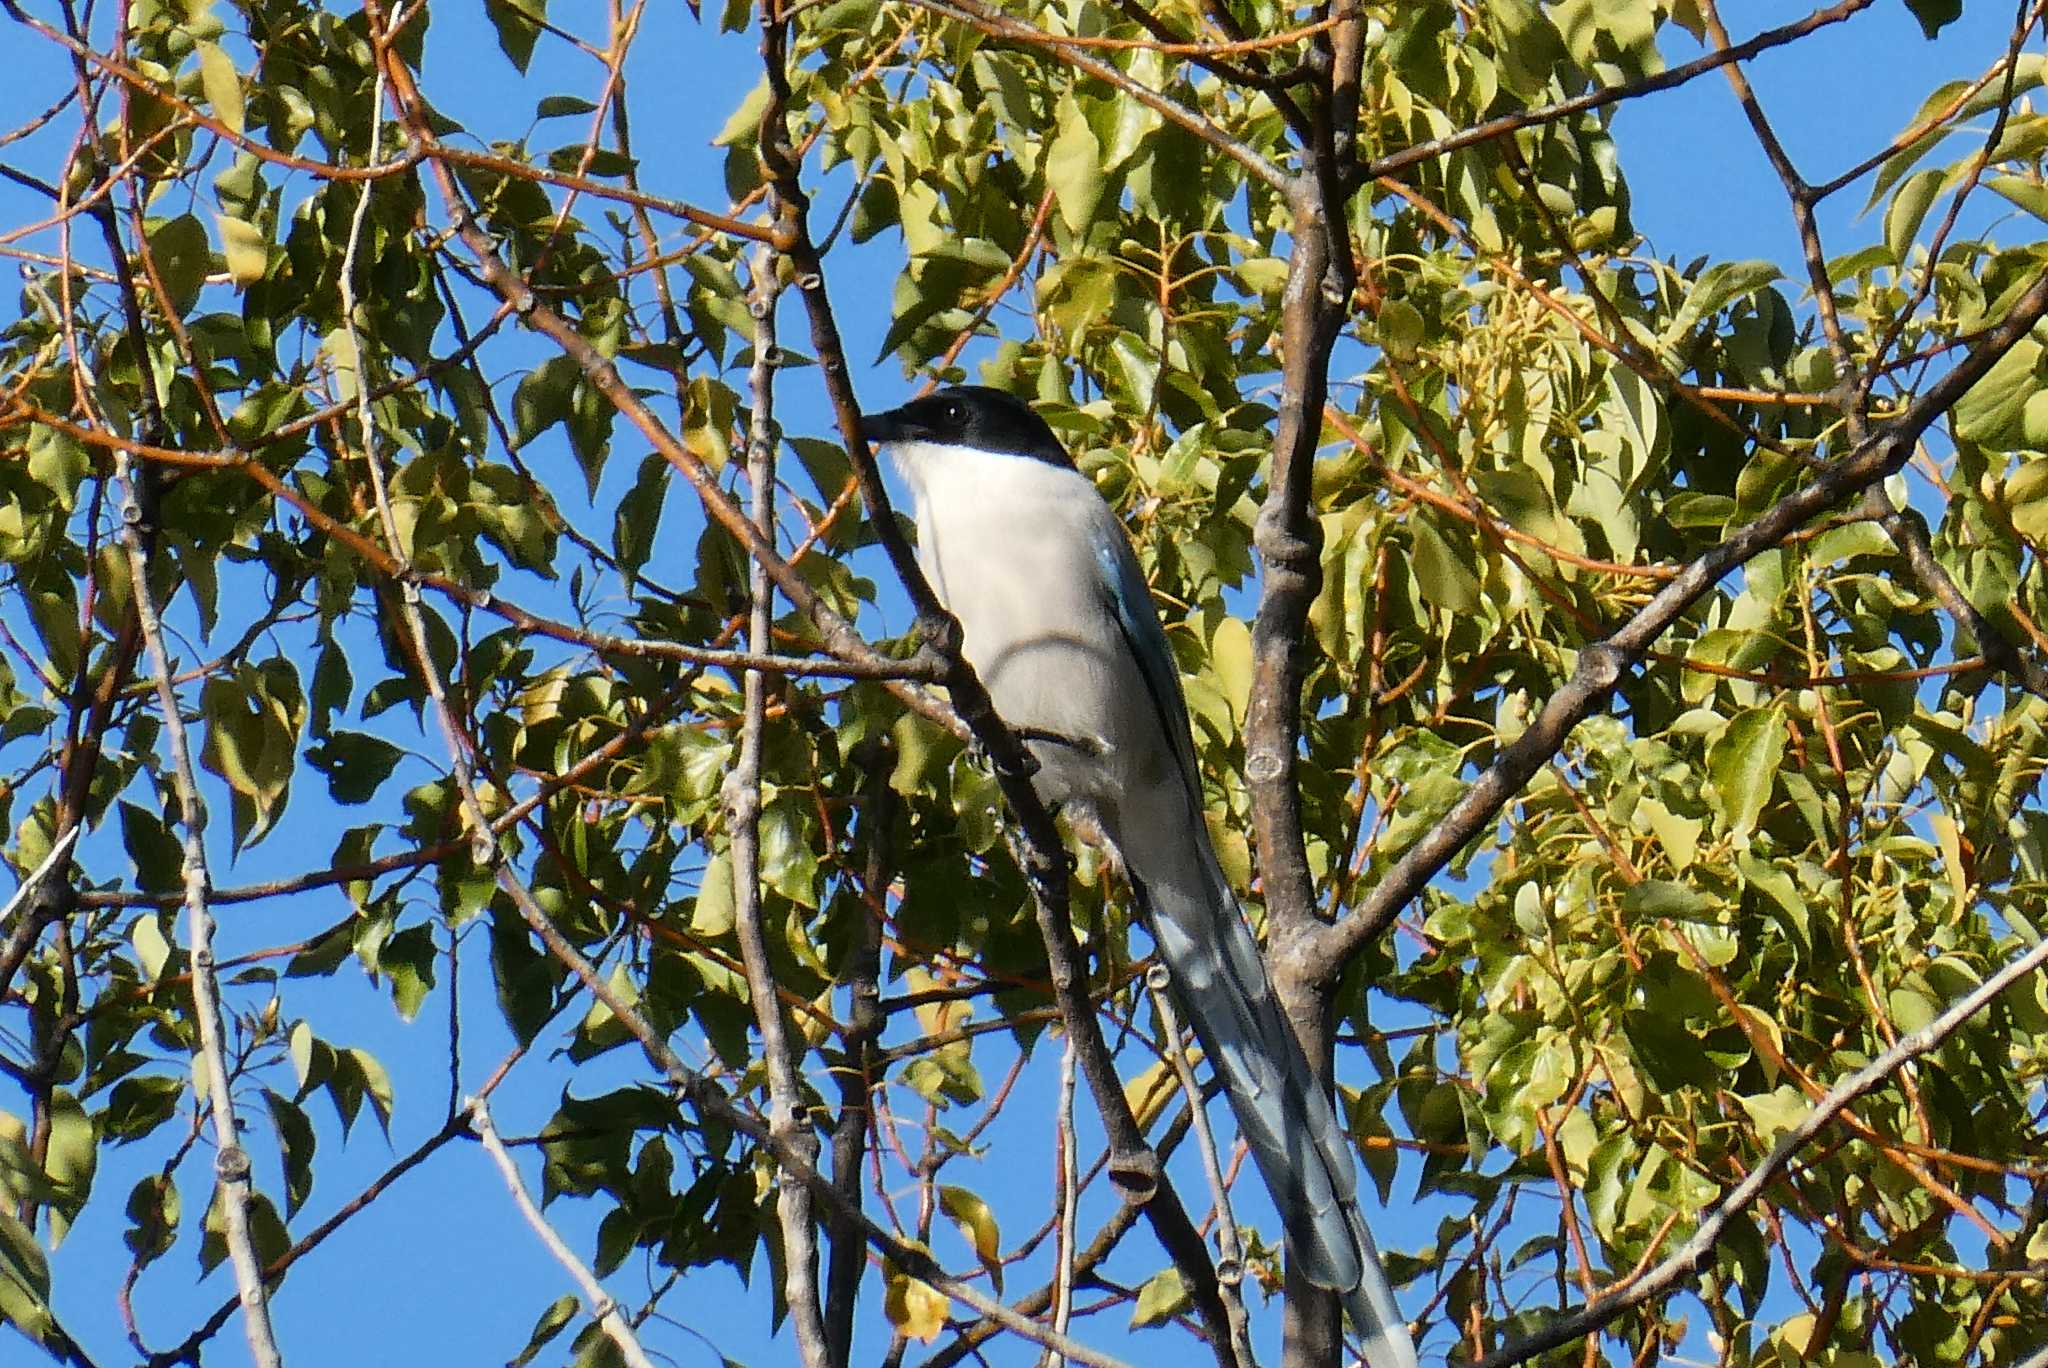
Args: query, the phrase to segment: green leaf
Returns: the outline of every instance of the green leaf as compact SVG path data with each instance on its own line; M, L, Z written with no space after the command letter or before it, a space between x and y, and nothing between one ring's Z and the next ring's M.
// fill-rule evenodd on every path
M536 119L543 119L576 115L595 112L598 106L589 100L569 95L556 94L544 97L537 102L535 113Z
M1686 921L1704 921L1710 913L1704 899L1688 885L1666 880L1647 879L1630 887L1623 900L1624 913L1632 920L1667 918Z
M495 905L490 910L492 968L498 1006L514 1038L523 1045L531 1043L552 1012L555 977L552 962L533 945L528 927L515 912Z
M1783 277L1776 264L1761 259L1713 264L1693 282L1682 304L1662 330L1663 338L1674 343L1684 337L1701 322L1737 300L1748 296Z
M2034 457L2026 460L2001 483L2002 499L2016 529L2037 546L2048 546L2048 457ZM2027 401L2026 414L2030 417L2043 393L2038 392Z
M1739 1097L1740 1103L1758 1128L1759 1139L1766 1146L1775 1144L1780 1135L1795 1128L1804 1119L1810 1105L1803 1093L1790 1084L1781 1084L1769 1094Z
M175 1115L186 1092L185 1080L165 1075L141 1074L122 1079L114 1086L104 1109L96 1119L102 1132L108 1139L125 1142L146 1136Z
M507 1363L507 1368L523 1368L574 1319L580 1310L581 1302L575 1294L564 1294L545 1308L537 1320L524 1348Z
M437 953L430 926L423 923L395 933L384 942L378 953L378 969L388 976L394 1002L402 1019L409 1022L415 1019L422 1004L434 985Z
M1951 414L1956 436L1992 451L2014 450L2024 439L2024 417L2027 403L2042 385L2043 345L2030 336L2019 340L1958 400Z
M2014 175L1995 175L1986 180L1988 187L2028 213L2040 219L2048 220L2048 183L2027 177Z
M1735 716L1707 750L1707 767L1720 809L1732 835L1743 836L1752 830L1774 789L1777 772L1784 755L1786 739L1785 725L1775 706L1748 710Z
M146 1266L169 1251L175 1243L182 1214L181 1198L174 1180L161 1174L149 1174L138 1181L131 1190L125 1210L131 1224L122 1238L140 1266Z
M990 1205L977 1194L966 1188L943 1184L939 1190L941 1207L957 1224L973 1245L977 1258L990 1275L993 1288L1000 1295L1003 1285L999 1227Z
M1060 217L1070 231L1081 235L1093 221L1105 187L1101 145L1076 100L1069 94L1060 103L1057 127L1045 159L1045 176L1053 191Z
M1962 0L1905 0L1906 6L1919 22L1925 38L1931 41L1936 38L1942 29L1961 16L1963 7Z
M765 76L757 81L746 96L711 140L713 146L751 145L756 138L761 117L768 107L773 94Z
M261 228L243 219L222 213L216 219L223 247L223 255L229 275L238 286L247 286L263 278L267 270L269 242Z
M712 855L703 871L692 907L689 926L694 934L705 939L717 939L729 934L735 922L736 913L733 892L733 872L729 850L721 849Z
M1254 663L1249 629L1242 619L1226 614L1219 619L1210 643L1210 663L1215 683L1223 695L1233 718L1242 724L1251 692Z
M388 1074L376 1058L364 1049L352 1047L341 1053L351 1062L363 1092L370 1102L374 1113L388 1138L394 1098L393 1090Z
M1941 187L1944 173L1934 168L1911 175L1900 185L1886 211L1884 230L1885 242L1895 259L1904 261L1915 239L1922 221Z
M546 19L547 0L485 0L485 11L496 32L499 48L522 74L527 71L536 42L542 30L538 21Z
M615 511L612 541L614 553L630 580L652 555L667 492L669 464L657 451L642 458L633 486L620 500Z
M169 892L181 889L184 854L180 840L167 830L159 817L124 799L118 805L123 845L136 871L137 886L147 892Z
M38 1339L55 1328L49 1305L51 1286L48 1263L32 1232L15 1216L11 1203L0 1209L0 1316Z
M1140 1287L1130 1323L1132 1329L1165 1324L1173 1316L1189 1308L1192 1304L1177 1268L1169 1267L1152 1276Z
M1402 362L1414 361L1425 337L1425 322L1420 312L1406 300L1394 299L1383 305L1378 316L1375 334L1380 346L1390 358Z
M213 257L205 225L193 215L186 214L151 227L147 237L153 262L174 310L182 316L190 312L213 265Z
M522 378L513 397L513 447L522 447L555 424L566 420L571 410L573 395L581 374L573 358L559 354L548 358Z
M97 1165L97 1130L75 1095L62 1088L52 1090L47 1109L47 1152L43 1167L56 1195L55 1205L68 1216L82 1208L89 1196ZM63 1233L53 1228L53 1241Z
M232 59L217 43L202 40L193 44L198 57L202 89L217 118L235 133L243 132L245 115L243 91L239 75Z
M949 1303L945 1295L923 1282L897 1270L889 1269L885 1285L884 1312L891 1325L902 1335L929 1344L944 1331Z
M313 1159L317 1145L317 1136L310 1119L298 1104L267 1088L262 1095L277 1134L286 1182L286 1212L288 1218L296 1213L310 1194L314 1179Z
M352 731L333 731L319 744L307 749L304 756L307 763L327 776L330 796L338 803L353 805L368 802L406 754L401 748L373 735Z
M1701 1039L1663 1011L1657 1010L1654 1001L1650 1008L1630 1009L1622 1014L1623 1029L1637 1062L1660 1092L1672 1092L1683 1086L1713 1088L1719 1075L1704 1056Z
M1448 537L1438 530L1431 515L1423 514L1410 517L1407 526L1414 542L1413 569L1417 583L1424 597L1437 607L1452 613L1470 613L1480 605L1480 585L1473 568L1472 544L1469 537L1460 536L1455 549Z
M67 514L75 510L77 491L91 465L90 457L84 445L67 433L46 425L32 424L28 430L26 445L26 469L30 478L53 494L59 507Z
M0 1125L0 1195L13 1201L30 1200L39 1203L48 1203L57 1200L57 1192L41 1165L28 1149L25 1133L15 1133L14 1128L20 1124L16 1121L12 1127Z

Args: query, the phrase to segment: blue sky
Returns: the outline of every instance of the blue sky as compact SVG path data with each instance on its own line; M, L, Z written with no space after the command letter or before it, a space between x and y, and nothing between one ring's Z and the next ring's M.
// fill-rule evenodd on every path
M569 1285L509 1209L495 1173L474 1146L456 1144L396 1186L293 1275L273 1305L283 1348L294 1365L500 1363L519 1348L533 1317ZM1752 80L1808 178L1822 181L1883 143L1942 79L1977 73L2004 48L2011 10L1977 0L1937 43L1927 43L1901 0L1882 0L1868 15L1752 64ZM1615 122L1639 228L1659 256L1768 257L1798 280L1797 239L1783 196L1722 78L1712 76L1625 108ZM440 1124L445 1098L445 984L410 1026L366 991L352 962L331 979L295 982L287 1001L329 1040L370 1049L391 1071L399 1100L388 1149L365 1114L346 1147L319 1103L319 1178L307 1215L318 1220ZM675 3L653 5L630 72L644 184L704 204L721 198L723 153L706 140L753 83L759 66L751 35L716 35ZM507 112L556 87L596 94L592 65L543 42L526 85L513 83L477 6L439 9L423 87L441 108L492 138L517 134ZM109 1294L126 1262L120 1195L162 1148L156 1142L105 1155L95 1202L53 1258L58 1313L103 1364L130 1361ZM764 1264L748 1292L726 1271L695 1272L663 1305L702 1338L649 1327L648 1342L683 1363L782 1363L789 1350L766 1335ZM283 830L232 864L222 822L212 828L217 882L238 884L303 868L355 814L339 814L303 779ZM873 356L884 332L899 248L887 235L832 259L831 287L857 368ZM191 1238L143 1278L135 1309L153 1347L172 1343L232 1291L224 1271L197 1282ZM313 896L224 910L223 953L295 940L340 918L341 899ZM508 1048L480 943L464 959L464 1087L475 1085ZM500 1130L529 1135L553 1112L566 1070L538 1057L524 1062L495 1102ZM960 1179L998 1196L1009 1239L1044 1212L1050 1172L962 1168ZM69 76L36 42L11 35L8 46L33 54L23 74L0 89L0 128L46 106ZM991 1134L999 1153L1045 1156L1052 1097L1020 1097ZM1115 1314L1083 1329L1086 1339L1145 1364L1186 1358L1189 1342L1169 1333L1125 1337ZM1857 186L1824 205L1820 221L1832 255L1876 238ZM1424 1244L1442 1205L1414 1205L1400 1189L1376 1226L1394 1247ZM650 1075L632 1052L618 1051L578 1070L572 1086L581 1095ZM823 402L800 370L785 377L785 422L798 430L822 428ZM895 403L908 384L892 361L854 377L870 408ZM1745 2L1724 7L1737 37L1791 17L1783 6ZM563 1200L549 1214L575 1245L588 1249L596 1222L588 1206ZM264 1188L280 1189L267 1124L251 1118L250 1143ZM0 222L18 223L42 211L33 197L0 182ZM180 1171L188 1213L205 1204L203 1152ZM443 763L439 738L413 734L415 782ZM649 1273L631 1259L611 1283L626 1302L644 1293ZM693 543L678 495L662 543L671 555ZM208 1352L211 1363L242 1362L238 1327L231 1323ZM606 508L632 474L632 460L614 459L597 504ZM1260 1346L1270 1356L1277 1342L1277 1311L1252 1308ZM869 1307L860 1326L865 1358L885 1341L878 1312ZM572 518L580 511L581 480L564 480L557 490ZM1154 1259L1149 1251L1112 1268L1141 1281ZM1186 1192L1203 1191L1189 1151L1176 1168ZM1666 46L1673 62L1695 54L1675 29ZM942 1228L939 1253L959 1264L964 1249ZM2034 235L2039 225L2011 224L1997 230L2009 240ZM785 310L785 337L804 336L795 308ZM1030 1362L1020 1346L992 1356L999 1363ZM580 119L554 125L563 142L580 132ZM21 1100L0 1089L0 1108L20 1111ZM1081 1225L1107 1211L1098 1192ZM172 618L197 635L189 612Z

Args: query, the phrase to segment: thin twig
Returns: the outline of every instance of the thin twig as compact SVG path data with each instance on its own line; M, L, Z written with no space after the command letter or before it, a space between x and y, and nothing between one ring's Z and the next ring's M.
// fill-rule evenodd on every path
M487 1101L473 1098L468 1105L469 1124L487 1153L498 1168L520 1214L558 1263L567 1270L584 1294L587 1312L596 1320L630 1368L654 1368L616 1302L604 1289L590 1269L569 1249L535 1205L512 1158L492 1123Z
M1240 1289L1244 1273L1243 1249L1230 1201L1229 1190L1205 1104L1205 1098L1188 1059L1181 1028L1169 990L1170 970L1157 962L1148 969L1144 980L1166 1043L1166 1056L1191 1110L1198 1151L1212 1193L1218 1233L1219 1258L1217 1272L1220 1294L1230 1318L1234 1350L1241 1368L1252 1368L1254 1363L1246 1311Z
M1074 1038L1069 1033L1062 1048L1059 1079L1059 1103L1056 1115L1056 1144L1059 1184L1056 1225L1053 1321L1055 1329L1065 1334L1071 1321L1075 1254L1075 1219L1078 1195L1077 1139L1073 1123L1076 1085ZM1064 1359L1055 1355L1049 1359L1054 1368L1064 1368Z

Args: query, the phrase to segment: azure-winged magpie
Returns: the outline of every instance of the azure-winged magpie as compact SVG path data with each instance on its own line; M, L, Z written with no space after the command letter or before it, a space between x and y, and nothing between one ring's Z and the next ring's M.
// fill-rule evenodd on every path
M993 388L959 385L865 419L862 434L894 459L914 494L920 564L935 591L961 624L963 649L1004 720L1024 738L1041 767L1033 783L1046 804L1089 816L1114 845L1183 1008L1219 1076L1285 1225L1290 1256L1314 1283L1338 1291L1364 1341L1371 1368L1416 1368L1416 1353L1358 1209L1353 1156L1326 1094L1316 1083L1266 975L1260 953L1211 848L1178 670L1124 528L1045 423L1023 400Z

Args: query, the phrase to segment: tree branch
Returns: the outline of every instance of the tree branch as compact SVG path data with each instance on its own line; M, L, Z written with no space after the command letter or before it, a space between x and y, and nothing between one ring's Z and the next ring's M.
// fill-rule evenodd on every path
M2048 312L2048 276L2041 277L2022 295L2005 317L1906 410L1805 485L1786 495L1752 522L1693 559L1621 628L1581 651L1573 677L1550 698L1528 729L1503 749L1435 826L1408 848L1353 914L1316 935L1314 962L1332 983L1352 957L1378 936L1459 850L1489 825L1502 808L1563 745L1571 730L1604 704L1628 671L1640 663L1656 640L1726 573L1780 542L1808 519L1888 477L1909 459L1921 434Z
M875 1052L888 1018L880 1002L882 911L893 876L892 829L897 798L889 783L893 751L885 733L856 753L855 761L866 774L859 836L867 848L863 880L867 897L840 976L848 984L851 1001L843 1062L835 1069L841 1103L832 1141L833 1181L848 1207L859 1209L862 1166L874 1113L872 1098L883 1071ZM826 1275L825 1327L830 1362L836 1366L850 1363L854 1316L866 1260L856 1223L834 1211L825 1219L831 1245Z
M523 1219L584 1293L586 1309L610 1339L629 1368L654 1368L616 1302L604 1289L590 1269L569 1249L532 1201L513 1160L492 1123L488 1103L477 1098L468 1103L469 1125L498 1169Z
M269 1316L268 1297L254 1245L249 1214L253 1191L250 1160L241 1143L230 1088L230 1075L212 945L213 920L207 904L210 881L202 833L206 825L206 810L192 762L183 715L171 682L172 669L150 583L150 561L143 529L143 508L124 458L120 472L122 541L126 553L134 610L155 676L179 805L176 824L181 830L184 892L194 1008L201 1048L194 1062L194 1086L206 1099L216 1142L215 1173L221 1200L224 1240L239 1291L247 1340L258 1368L277 1368L282 1363Z
M731 843L735 927L763 1051L769 1100L769 1125L783 1145L815 1166L818 1147L799 1088L779 1000L774 987L763 930L759 835L762 795L762 754L767 682L760 671L745 672L740 752L722 787ZM775 309L781 290L778 253L764 244L752 253L749 310L754 320L750 384L752 404L747 451L747 474L755 526L765 543L775 540L774 475L779 434L774 419L774 377L778 356ZM803 1364L823 1368L830 1362L816 1279L816 1234L809 1192L785 1169L778 1180L776 1203L783 1255L783 1291ZM764 563L750 559L749 646L758 651L768 644L773 614L773 587Z

